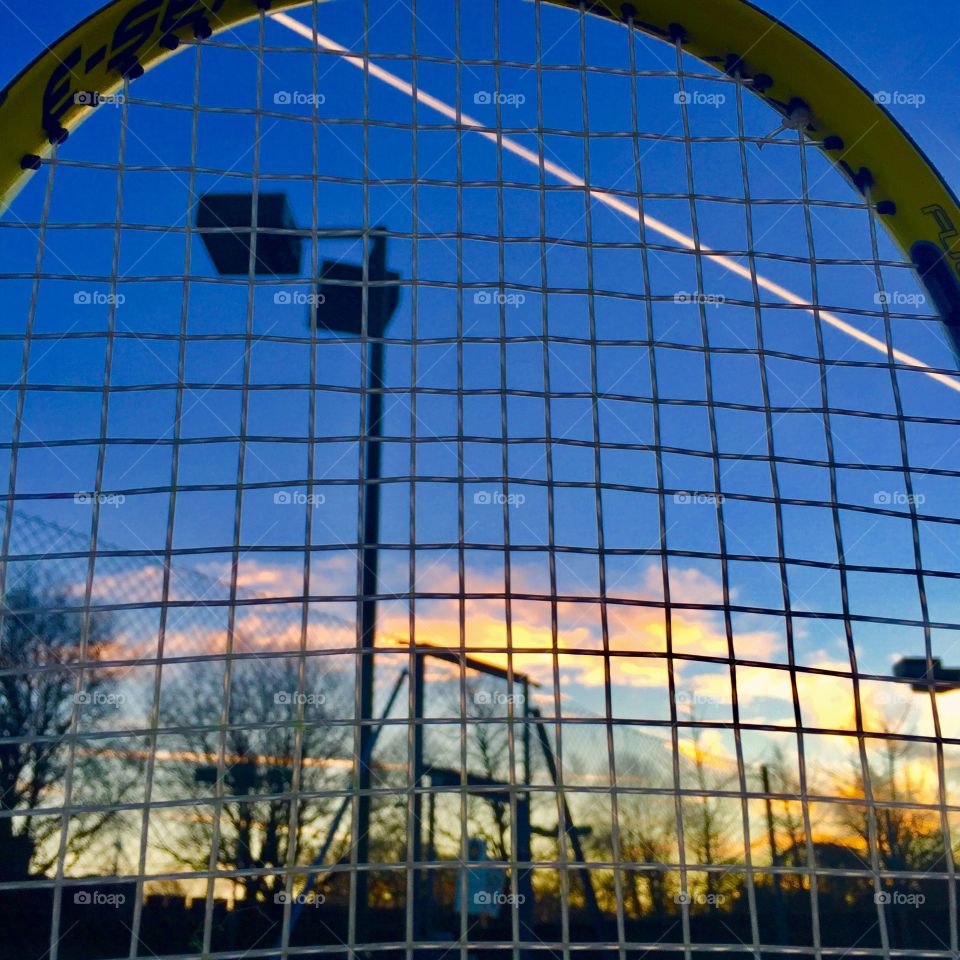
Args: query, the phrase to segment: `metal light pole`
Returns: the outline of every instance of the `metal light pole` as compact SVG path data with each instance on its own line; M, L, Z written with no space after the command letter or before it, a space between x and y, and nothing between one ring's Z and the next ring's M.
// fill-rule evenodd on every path
M358 930L363 926L368 906L368 871L362 867L369 863L369 848L371 769L374 729L372 725L375 685L373 654L376 630L380 512L381 446L383 408L384 346L381 339L399 301L399 274L386 269L387 236L383 227L374 230L337 232L340 238L373 238L365 266L325 260L321 270L318 303L315 316L316 327L368 338L365 371L366 416L364 425L363 472L363 540L360 546L360 746L358 758L358 826L355 841L358 863L355 912Z
M358 834L355 840L358 864L369 864L371 761L376 736L372 721L375 686L373 655L377 612L379 520L384 363L383 334L398 304L400 274L387 270L387 232L385 228L330 231L327 236L338 239L364 238L373 247L365 250L366 263L358 265L325 260L320 271L318 304L312 322L316 327L367 339L365 374L366 413L363 437L363 540L360 546L360 747L358 757ZM196 226L218 274L242 276L252 271L255 276L296 276L300 271L302 242L284 193L259 193L255 205L253 194L205 194L197 203ZM368 871L361 869L357 872L356 895L357 927L362 927L367 908Z

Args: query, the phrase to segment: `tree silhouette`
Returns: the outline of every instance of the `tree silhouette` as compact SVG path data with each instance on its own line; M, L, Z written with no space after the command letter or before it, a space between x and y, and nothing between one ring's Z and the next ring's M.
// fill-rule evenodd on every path
M691 727L692 753L692 773L699 796L685 797L682 803L685 842L688 853L688 865L716 866L735 862L737 856L742 856L742 847L738 849L729 839L737 825L736 811L717 793L730 790L735 782L735 775L718 766L701 744L701 728ZM733 876L715 871L705 871L704 883L709 909L713 910L718 895L730 896L738 885ZM691 710L691 720L695 718Z
M660 798L652 795L622 794L618 802L619 839L622 860L633 863L657 865L670 862L676 857L676 812L672 803L663 803ZM666 870L658 869L626 871L623 878L625 905L636 919L649 912L659 915L666 914L669 894Z
M505 718L506 708L496 704L490 693L494 685L475 682L467 682L467 717L481 722L468 726L468 764L487 780L503 782L508 780L509 758L509 740L506 724L483 722ZM487 840L489 859L506 860L511 856L510 806L500 794L487 794L482 797L492 817L492 823L485 825L480 823L472 824L473 834ZM515 748L519 754L519 732ZM517 706L517 714L523 709Z
M216 862L220 870L262 870L261 874L236 878L235 887L247 905L265 902L281 888L271 870L281 873L295 854L297 863L308 863L323 841L323 822L339 800L321 794L347 785L352 745L349 727L328 722L349 716L348 694L337 673L324 673L317 657L305 660L303 687L300 683L300 661L286 657L234 663L229 692L229 714L224 743L223 794ZM178 820L170 835L157 838L157 845L182 866L207 870L215 838L212 797L216 788L220 750L219 713L224 697L223 663L192 670L165 679L162 698L166 715L177 717L179 749L158 774L159 793L176 798L194 798L198 816ZM299 772L295 826L290 830L295 769Z
M4 600L0 633L0 735L5 741L0 747L0 810L27 811L55 803L69 764L69 753L63 749L63 741L78 716L88 725L116 708L108 692L114 684L110 670L96 665L111 634L109 618L92 613L85 619L65 592L41 589L33 582L9 590ZM0 817L0 874L5 879L18 879L50 869L57 861L56 844L47 843L60 831L59 818ZM67 846L68 867L88 851L116 815L112 810L89 812L73 810ZM74 757L75 769L85 768L86 781L101 785L107 798L117 799L123 790L121 779L104 771L109 761L96 751L77 751ZM86 639L85 661L81 661L85 631ZM77 691L78 672L82 687Z
M881 763L870 765L870 786L875 805L876 845L881 868L892 871L924 871L934 869L939 862L942 870L945 848L939 815L935 811L894 805L907 802L915 802L922 789L910 762L916 757L916 746L913 742L895 739L893 735L901 730L907 717L903 717L899 721L884 725L883 732L891 735L882 742ZM868 806L864 803L844 806L841 825L868 847L870 835L870 822ZM851 780L841 787L842 795L866 799L865 781L859 759L853 763Z

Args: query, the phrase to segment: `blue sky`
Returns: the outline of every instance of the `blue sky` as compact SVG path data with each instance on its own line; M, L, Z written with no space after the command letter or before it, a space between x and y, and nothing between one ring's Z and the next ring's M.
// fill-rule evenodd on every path
M946 4L925 5L921 12L848 6L843 23L830 23L809 4L782 4L769 8L848 67L869 89L925 94L924 106L896 108L909 131L957 183L957 91L941 78L958 61L942 26ZM694 305L665 303L654 316L659 397L677 402L661 408L666 488L714 490L702 363L700 318ZM157 384L156 391L112 395L110 435L128 439L168 434L173 412L176 342L131 339L116 344L113 386ZM193 284L190 333L231 339L190 342L185 373L187 381L235 388L240 383L246 288ZM305 437L307 396L303 388L252 393L247 431L267 439L249 445L244 481L260 484L306 476L306 445L282 441ZM225 436L223 444L185 449L180 484L230 484L237 470L238 390L198 391L187 398L184 437ZM600 439L647 444L652 440L651 406L628 401L651 393L643 349L617 346L597 350L598 389L627 397L599 404ZM451 242L420 242L418 337L455 337L455 292L428 284L457 279L456 250ZM580 247L551 246L545 256L550 285L571 288L549 301L551 335L585 339L587 262ZM127 145L127 163L183 162L189 142L189 113L138 107ZM228 490L181 493L174 546L226 546L232 541L233 493ZM32 393L25 414L36 436L97 436L100 393ZM100 517L101 538L120 547L159 549L166 526L165 493L145 493ZM97 388L107 340L67 338L44 358L34 350L30 380ZM128 284L118 322L136 333L172 335L179 329L180 282ZM96 469L95 445L23 452L19 492L59 491L66 470L87 490ZM539 244L512 244L501 274L496 243L464 241L467 283L541 283ZM53 197L52 219L110 221L114 174L66 170ZM848 562L867 562L884 543L890 565L910 567L913 558L905 520L845 514ZM169 448L110 446L104 465L104 489L163 487L169 480ZM657 546L657 516L649 494L608 491L606 546ZM835 419L835 458L899 465L899 440L893 422ZM250 169L251 120L213 113L201 119L199 164ZM302 510L269 510L267 488L246 495L241 541L288 545L293 567L302 538ZM123 213L128 221L156 223L187 206L184 178L130 174ZM0 31L8 62L20 63L94 6L55 7L39 22L3 10L9 30ZM839 367L829 374L832 405L889 415L895 407L885 371ZM240 53L210 51L205 62L201 102L229 106L251 102L251 59ZM176 274L182 261L182 239L130 232L121 243L120 273ZM733 553L775 555L771 506L734 499L725 509ZM831 560L837 554L828 511L795 508L784 513L788 556ZM310 353L304 343L262 342L253 347L251 383L306 383ZM714 553L720 550L712 504L668 504L669 548ZM38 309L38 331L102 331L107 311L69 309L74 283L46 283ZM556 542L575 547L597 542L593 490L569 487L556 491ZM756 360L732 352L712 358L713 397L728 404L757 404L761 398ZM362 104L360 74L335 57L323 60L321 116L356 117ZM770 358L772 403L816 407L820 389L815 365ZM104 234L63 231L47 240L75 274L109 275L112 244L94 241ZM301 173L310 148L305 126L283 122L266 132L261 169L277 173ZM781 456L825 457L822 421L800 411L779 416L773 427ZM438 481L420 484L418 496L447 508L418 515L418 542L456 541L456 488ZM551 390L574 395L590 389L590 350L581 342L550 345ZM762 415L726 407L715 414L721 452L762 456ZM767 348L809 358L818 350L810 317L777 310L765 319ZM356 177L361 144L358 126L322 127L321 174ZM794 211L756 209L756 228L769 252L805 256L802 222ZM869 271L837 271L821 270L821 299L833 305L873 309L874 280ZM750 154L753 195L774 197L796 185L796 164L769 147ZM370 165L382 177L410 177L410 140L405 131L371 128ZM593 251L594 284L624 294L642 291L633 251L607 249ZM686 189L684 157L675 144L657 143L646 158L646 191L682 194ZM135 96L189 103L192 81L188 54L137 82ZM116 153L117 112L105 106L72 139L66 150L109 161ZM605 481L653 489L656 479L651 454L604 449L601 465ZM713 347L752 347L752 310L729 306L705 310ZM306 307L275 307L270 287L258 289L254 332L304 337ZM418 348L418 386L443 391L457 387L456 355L448 343ZM545 90L545 124L576 129L579 78L555 72ZM355 433L356 397L331 389L317 396L317 431L320 436ZM552 192L546 200L547 231L574 241L586 239L582 196ZM453 136L438 131L420 134L420 174L447 181L458 176ZM317 357L321 383L355 389L359 371L356 348L322 341ZM463 386L480 392L501 386L495 343L464 344ZM691 259L667 252L651 258L651 285L660 296L697 289ZM536 342L511 342L507 349L507 389L542 387L542 352ZM353 487L332 487L314 540L351 541ZM525 507L511 514L513 543L546 543L545 490L529 485ZM720 487L729 494L770 496L768 468L747 459L725 464ZM552 403L553 434L588 442L593 433L587 400L573 396ZM478 187L464 193L464 230L497 236L497 191ZM713 246L744 246L742 217L701 205L700 236ZM629 340L638 314L629 300L606 298L596 308L597 336ZM538 230L536 191L509 189L504 204L505 232L520 237ZM371 219L410 231L410 190L370 189ZM464 433L498 439L500 411L497 395L473 395L464 402ZM346 227L357 225L360 187L337 183L323 192L323 222ZM406 550L408 485L385 486L383 540ZM455 397L436 394L419 402L420 436L456 433ZM426 185L419 195L420 215L438 232L456 229L455 193ZM957 456L922 425L907 427L915 466L956 467ZM820 256L869 255L866 230L842 230L838 219L818 234ZM321 8L321 29L356 50L359 4L334 2ZM584 484L593 480L593 453L572 445L554 451L554 480ZM738 194L739 160L721 151L693 159L697 177L709 168L713 190ZM509 397L510 438L542 435L543 402L533 397ZM464 141L463 177L492 181L498 174L496 150L478 137ZM506 309L507 336L537 338L541 329L540 296L528 289L525 303ZM592 182L618 184L625 158L620 141L591 144ZM905 412L931 413L943 389L918 374L900 376ZM591 128L622 130L630 120L622 98L600 89L591 102ZM950 362L921 324L894 324L896 343L935 364ZM637 226L598 204L592 211L594 240L633 243ZM546 478L542 446L510 444L508 473L537 482ZM501 311L473 301L466 292L463 315L468 337L498 337ZM838 478L840 499L870 505L885 476L848 470ZM501 474L500 445L467 443L462 453L468 478ZM456 478L455 449L439 442L419 447L418 474ZM529 95L502 123L534 124L533 74L504 71L500 87ZM677 114L671 90L653 87L640 120L651 130L669 129ZM371 113L379 119L409 119L410 99L371 80ZM402 50L410 16L397 4L370 41L376 50ZM476 540L502 539L501 511L475 510L467 489L466 524ZM738 588L743 604L776 606L779 578L742 576ZM817 481L783 466L783 496L829 500L822 470ZM309 58L285 58L289 75L266 73L265 100L280 86L310 89ZM545 148L553 158L579 175L585 163L580 139L549 136ZM480 67L461 76L464 108L489 123L494 114L470 95L494 78ZM410 346L396 343L387 352L387 385L401 389L410 383ZM736 118L726 108L691 110L694 132L723 135ZM318 480L356 476L356 457L345 447L314 470ZM873 361L877 356L827 328L824 347L830 357ZM942 530L923 530L928 567L954 569ZM386 433L402 439L409 430L410 405L402 396L387 402ZM897 607L867 583L852 592L854 608L883 615ZM422 88L450 99L452 75L445 66L421 65ZM551 62L577 62L577 44L563 11ZM650 201L648 212L689 230L685 200ZM769 262L776 278L810 297L806 267ZM289 195L301 225L309 219L309 185L275 180ZM385 474L401 478L410 471L407 445L394 444L385 453ZM776 125L769 110L747 102L748 133L765 136ZM535 186L536 168L504 152L504 177ZM707 262L703 285L749 299L749 293ZM79 530L87 521L69 502L35 505ZM812 608L838 612L837 585L825 573ZM816 154L810 160L828 196L850 196ZM412 253L409 241L393 240L390 264L409 277ZM488 56L484 32L467 31L462 38L464 56ZM422 49L441 53L453 20L448 11ZM391 331L409 337L412 305L406 292ZM200 177L197 189L242 189L243 182ZM702 559L685 567L716 583L718 564ZM295 44L299 41L271 22L268 42ZM41 197L39 176L21 198L22 211ZM192 270L209 276L210 267L198 243ZM904 610L917 615L915 594L906 582ZM859 317L860 327L882 337L880 321ZM318 256L344 256L345 246L327 244ZM20 269L29 272L32 252L24 245ZM520 37L502 42L529 57ZM16 379L17 351L10 351L9 380ZM703 93L731 90L701 80ZM6 330L17 331L20 313L13 310ZM420 123L442 119L421 108Z

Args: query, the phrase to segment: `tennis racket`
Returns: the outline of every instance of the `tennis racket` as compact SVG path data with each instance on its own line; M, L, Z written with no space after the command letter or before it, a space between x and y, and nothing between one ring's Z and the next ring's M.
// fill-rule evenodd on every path
M886 106L922 102L922 93L870 91L784 24L744 1L369 3L273 0L117 0L85 19L26 68L0 94L4 495L0 685L0 897L23 922L5 934L17 957L641 957L652 951L693 956L956 956L957 684L960 375L960 204Z

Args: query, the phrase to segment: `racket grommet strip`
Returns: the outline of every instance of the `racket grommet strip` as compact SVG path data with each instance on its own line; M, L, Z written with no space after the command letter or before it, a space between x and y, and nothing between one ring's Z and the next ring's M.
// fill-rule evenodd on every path
M34 171L40 169L42 161L40 156L33 154L24 154L20 161L20 167L24 170L32 170Z

